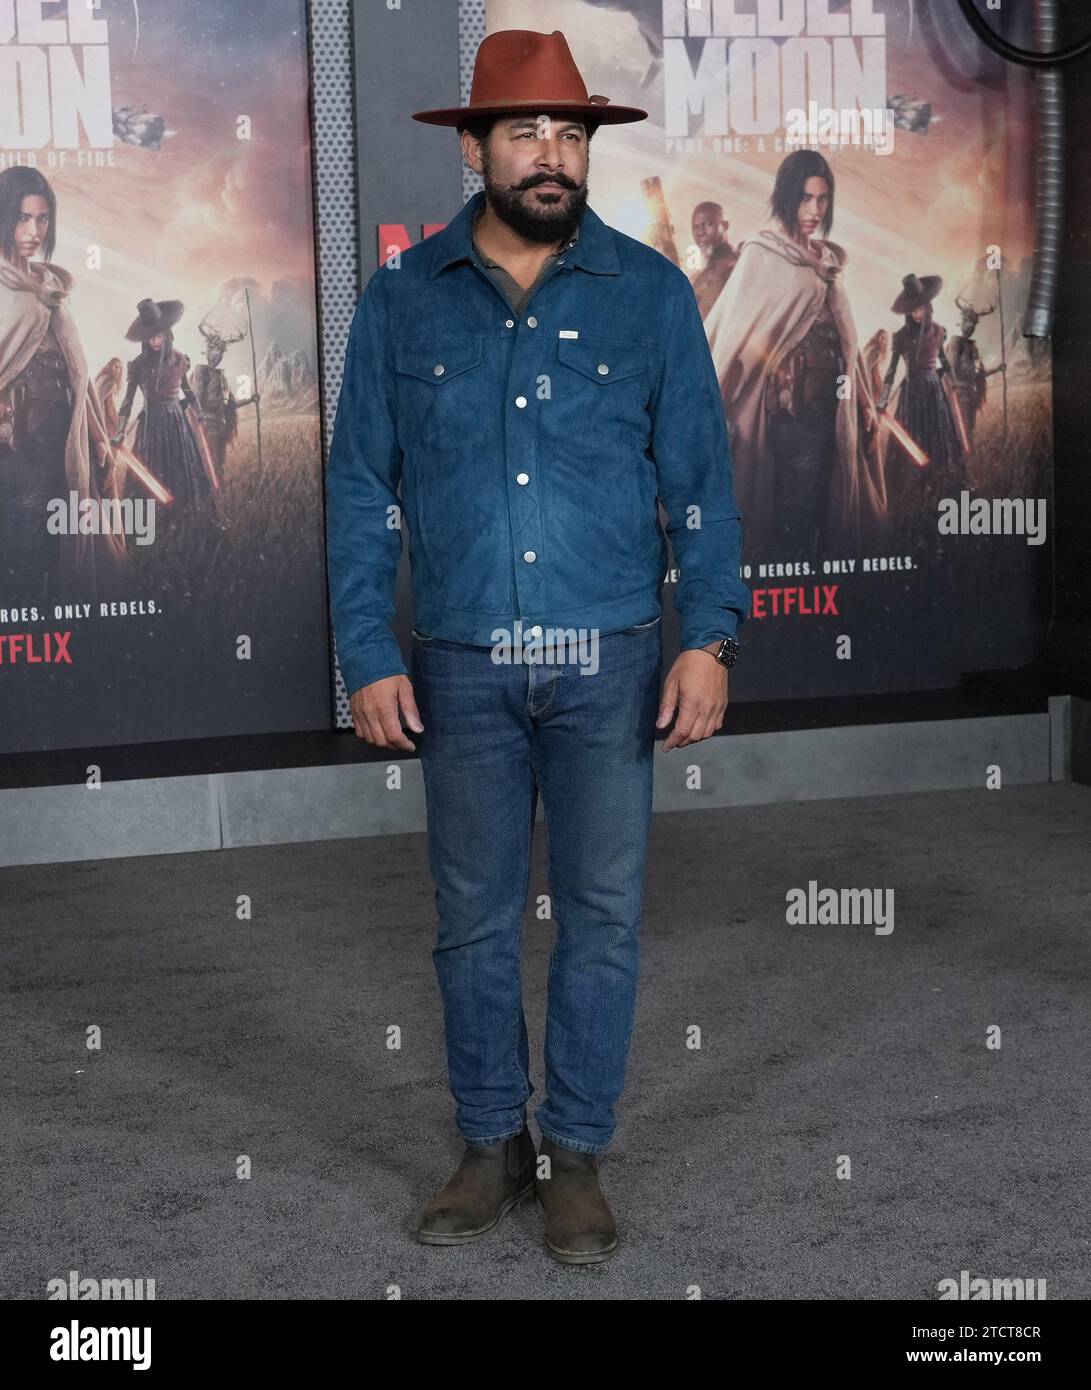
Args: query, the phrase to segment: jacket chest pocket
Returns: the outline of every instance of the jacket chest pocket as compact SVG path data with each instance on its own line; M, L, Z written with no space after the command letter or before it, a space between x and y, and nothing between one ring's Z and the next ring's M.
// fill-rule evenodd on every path
M552 386L553 399L572 408L565 413L569 420L603 430L630 429L642 431L647 422L645 408L650 393L652 348L639 342L592 337L585 339L557 339L557 368Z
M600 388L606 388L647 375L650 364L650 348L637 342L596 338L558 339L557 354L559 363Z
M596 485L608 491L620 485L629 490L630 505L638 505L634 490L641 481L642 459L650 441L651 419L648 408L653 382L654 349L648 343L596 337L557 340L556 366L552 374L550 408L542 414L552 448L576 452L584 470L588 459L594 459Z
M394 363L398 391L399 429L404 449L416 442L434 443L441 447L466 430L468 413L478 409L483 357L483 342L481 336L439 340L430 337L402 341L395 346Z

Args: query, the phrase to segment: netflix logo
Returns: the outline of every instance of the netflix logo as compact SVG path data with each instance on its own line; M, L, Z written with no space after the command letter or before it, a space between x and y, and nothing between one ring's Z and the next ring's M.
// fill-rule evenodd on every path
M72 635L71 631L61 632L53 631L42 634L28 633L0 634L0 666L20 664L73 664L73 659L67 647Z
M809 616L829 614L838 615L837 592L839 586L835 584L804 587L756 588L752 590L752 617L757 618L792 615Z

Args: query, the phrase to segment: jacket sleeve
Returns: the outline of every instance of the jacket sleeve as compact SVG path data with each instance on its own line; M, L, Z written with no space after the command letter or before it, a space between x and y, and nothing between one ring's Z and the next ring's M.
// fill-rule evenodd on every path
M668 533L680 575L675 597L681 623L681 650L702 647L723 636L733 636L750 613L750 591L740 577L742 525L734 492L730 445L719 382L694 294L684 276L679 277L665 341L660 376L651 401L652 447L657 470L659 496L669 515Z
M403 462L396 429L396 387L390 360L386 316L377 285L378 271L358 300L350 329L326 475L327 568L336 652L348 693L391 675L408 674L398 643L389 624L395 608L394 593L401 548L399 487Z

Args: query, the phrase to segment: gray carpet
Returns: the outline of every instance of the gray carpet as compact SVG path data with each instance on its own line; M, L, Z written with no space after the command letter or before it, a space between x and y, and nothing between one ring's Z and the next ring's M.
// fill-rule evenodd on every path
M446 1083L439 996L432 967L433 893L422 835L3 870L3 1219L0 1290L5 1298L43 1298L50 1277L155 1278L157 1298L352 1298L475 1299L683 1299L695 1284L705 1298L935 1299L939 1280L960 1276L1045 1278L1050 1300L1088 1297L1088 923L1091 916L1091 788L1060 785L714 810L656 816L651 843L639 1012L617 1135L600 1168L622 1232L619 1254L602 1267L562 1268L542 1249L540 1217L530 1202L477 1245L426 1249L411 1238L418 1212L461 1153ZM896 925L887 937L865 926L787 926L784 893L814 878L821 886L893 888ZM550 925L534 919L534 895L549 891L540 825L526 923L524 982L537 1103ZM253 921L236 920L236 895L252 896ZM92 1024L103 1030L100 1052L84 1045ZM235 1176L239 1154L253 1164L248 1181ZM687 1028L697 1024L703 1047L686 1048ZM389 1026L401 1028L401 1050L386 1047ZM1001 1028L1000 1050L985 1046L990 1025ZM839 1155L851 1158L851 1179L837 1178Z

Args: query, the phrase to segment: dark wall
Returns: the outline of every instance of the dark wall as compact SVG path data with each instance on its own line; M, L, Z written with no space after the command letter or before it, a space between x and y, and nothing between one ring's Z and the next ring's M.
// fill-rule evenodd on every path
M1065 92L1065 202L1060 274L1052 339L1054 490L1049 512L1054 558L1053 618L1042 650L1029 666L1012 671L973 672L964 677L964 688L1019 702L1031 698L1069 694L1091 699L1091 150L1083 134L1091 121L1091 55L1062 68ZM1070 42L1083 36L1074 33L1061 38Z
M1053 516L1056 547L1056 599L1054 643L1058 660L1067 657L1073 673L1091 683L1091 149L1085 136L1091 122L1091 58L1084 58L1064 69L1067 108L1066 131L1067 200L1060 286L1055 324L1053 372L1055 448L1055 492Z
M356 138L361 291L379 263L377 232L380 223L404 224L413 242L420 240L422 224L447 223L463 206L461 163L456 132L410 119L413 111L460 105L458 3L389 9L382 0L356 0L353 13L356 68ZM390 109L390 72L398 73L398 105Z

